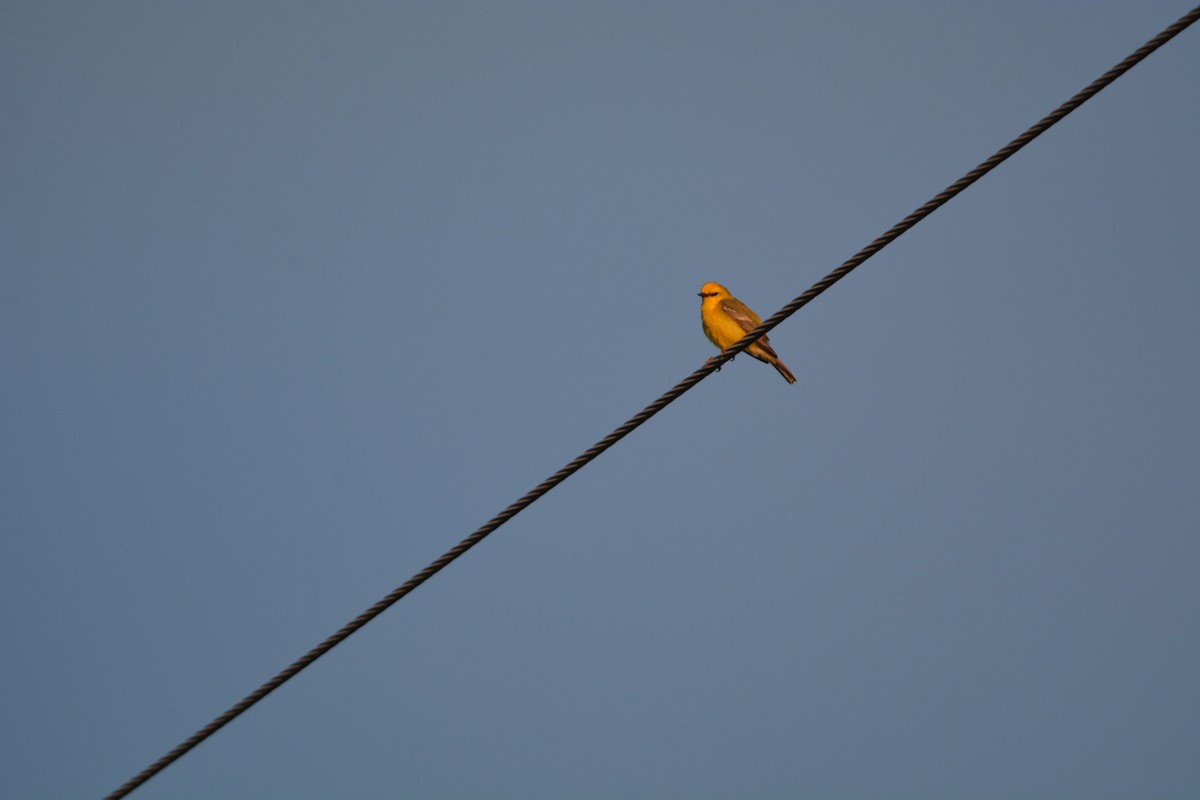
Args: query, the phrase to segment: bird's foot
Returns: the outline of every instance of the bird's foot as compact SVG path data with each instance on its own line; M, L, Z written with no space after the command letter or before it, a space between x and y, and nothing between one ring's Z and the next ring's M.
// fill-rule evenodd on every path
M706 366L708 366L718 359L718 357L710 357L706 362ZM721 366L719 366L714 370L719 372L721 370ZM732 361L732 359L729 360Z

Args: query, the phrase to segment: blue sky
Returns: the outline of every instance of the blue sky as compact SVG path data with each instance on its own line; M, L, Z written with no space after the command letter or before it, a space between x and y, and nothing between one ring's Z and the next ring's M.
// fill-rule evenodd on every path
M698 286L716 279L765 317L1186 11L1183 4L1143 3L8 3L0 13L0 368L0 632L3 636L0 784L11 798L103 796L131 777L701 364L714 351L699 329ZM143 798L1192 797L1200 786L1200 449L1196 233L1200 127L1200 31L1191 29L771 334L799 383L741 356L315 665L139 790Z

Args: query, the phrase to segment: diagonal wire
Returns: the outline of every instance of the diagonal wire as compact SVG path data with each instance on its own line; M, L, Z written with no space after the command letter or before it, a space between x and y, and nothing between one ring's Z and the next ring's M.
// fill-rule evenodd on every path
M999 165L1200 18L1200 6L1197 6L971 171L940 192L789 303L732 346L708 362L504 510L314 648L105 798L115 800L128 794L245 711L401 599L527 507L609 448L747 347L782 322L945 203Z

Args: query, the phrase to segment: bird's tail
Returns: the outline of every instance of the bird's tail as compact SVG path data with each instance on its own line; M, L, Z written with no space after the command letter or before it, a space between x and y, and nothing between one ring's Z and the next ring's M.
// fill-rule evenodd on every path
M776 359L771 364L790 385L796 382L796 378L786 366L780 360Z

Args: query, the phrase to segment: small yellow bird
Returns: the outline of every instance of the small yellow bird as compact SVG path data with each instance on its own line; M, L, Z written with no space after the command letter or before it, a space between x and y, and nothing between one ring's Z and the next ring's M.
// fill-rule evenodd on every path
M710 282L703 285L699 294L701 298L701 317L704 333L718 348L723 350L733 345L761 323L759 316L739 300L733 297L725 287L715 282ZM796 378L782 362L769 344L768 338L764 334L744 351L753 357L774 367L789 384L796 382Z

